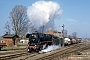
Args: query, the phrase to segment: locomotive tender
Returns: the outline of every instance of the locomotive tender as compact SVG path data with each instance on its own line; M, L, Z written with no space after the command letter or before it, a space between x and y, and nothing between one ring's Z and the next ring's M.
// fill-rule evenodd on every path
M36 32L34 33L28 34L27 33L26 38L29 38L28 47L28 52L37 51L37 52L47 48L48 46L53 45L57 45L61 44L62 46L62 39L56 36L48 34L45 34Z

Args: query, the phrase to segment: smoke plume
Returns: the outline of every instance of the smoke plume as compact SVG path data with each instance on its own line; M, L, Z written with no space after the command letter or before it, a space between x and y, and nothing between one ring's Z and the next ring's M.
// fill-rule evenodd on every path
M32 24L33 22L33 24L35 27L36 28L39 30L41 30L43 27L44 31L45 31L49 29L53 29L54 27L54 21L56 18L60 18L62 14L62 8L61 10L60 5L55 2L49 1L38 1L34 3L33 2L32 6L29 6L27 10L27 14L29 19Z

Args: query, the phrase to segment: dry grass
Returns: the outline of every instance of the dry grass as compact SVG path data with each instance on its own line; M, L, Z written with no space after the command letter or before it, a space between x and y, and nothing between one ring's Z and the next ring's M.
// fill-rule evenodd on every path
M4 47L0 50L13 50L26 48L26 46L7 46L5 47Z

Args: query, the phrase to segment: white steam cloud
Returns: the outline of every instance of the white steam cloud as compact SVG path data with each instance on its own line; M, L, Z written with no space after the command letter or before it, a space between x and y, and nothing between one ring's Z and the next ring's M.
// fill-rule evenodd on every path
M50 46L49 46L45 49L38 52L40 53L49 52L54 50L62 48L61 47L61 45L52 45Z
M43 25L44 27L44 31L48 30L49 29L53 29L54 27L54 21L56 18L60 18L62 14L62 9L59 7L61 6L56 3L51 1L38 1L33 4L31 5L33 6L29 6L27 10L27 14L29 19L31 23L34 23L32 24L40 30L41 27L41 30Z

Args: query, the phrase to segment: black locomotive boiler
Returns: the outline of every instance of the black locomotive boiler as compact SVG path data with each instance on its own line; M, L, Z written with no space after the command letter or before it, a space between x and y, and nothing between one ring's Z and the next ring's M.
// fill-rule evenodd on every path
M56 44L54 45L58 45L62 43L62 41L59 37L53 36L55 35L45 34L36 32L34 33L28 34L27 33L26 38L29 38L28 47L28 52L37 51L37 52L46 48L51 45Z

